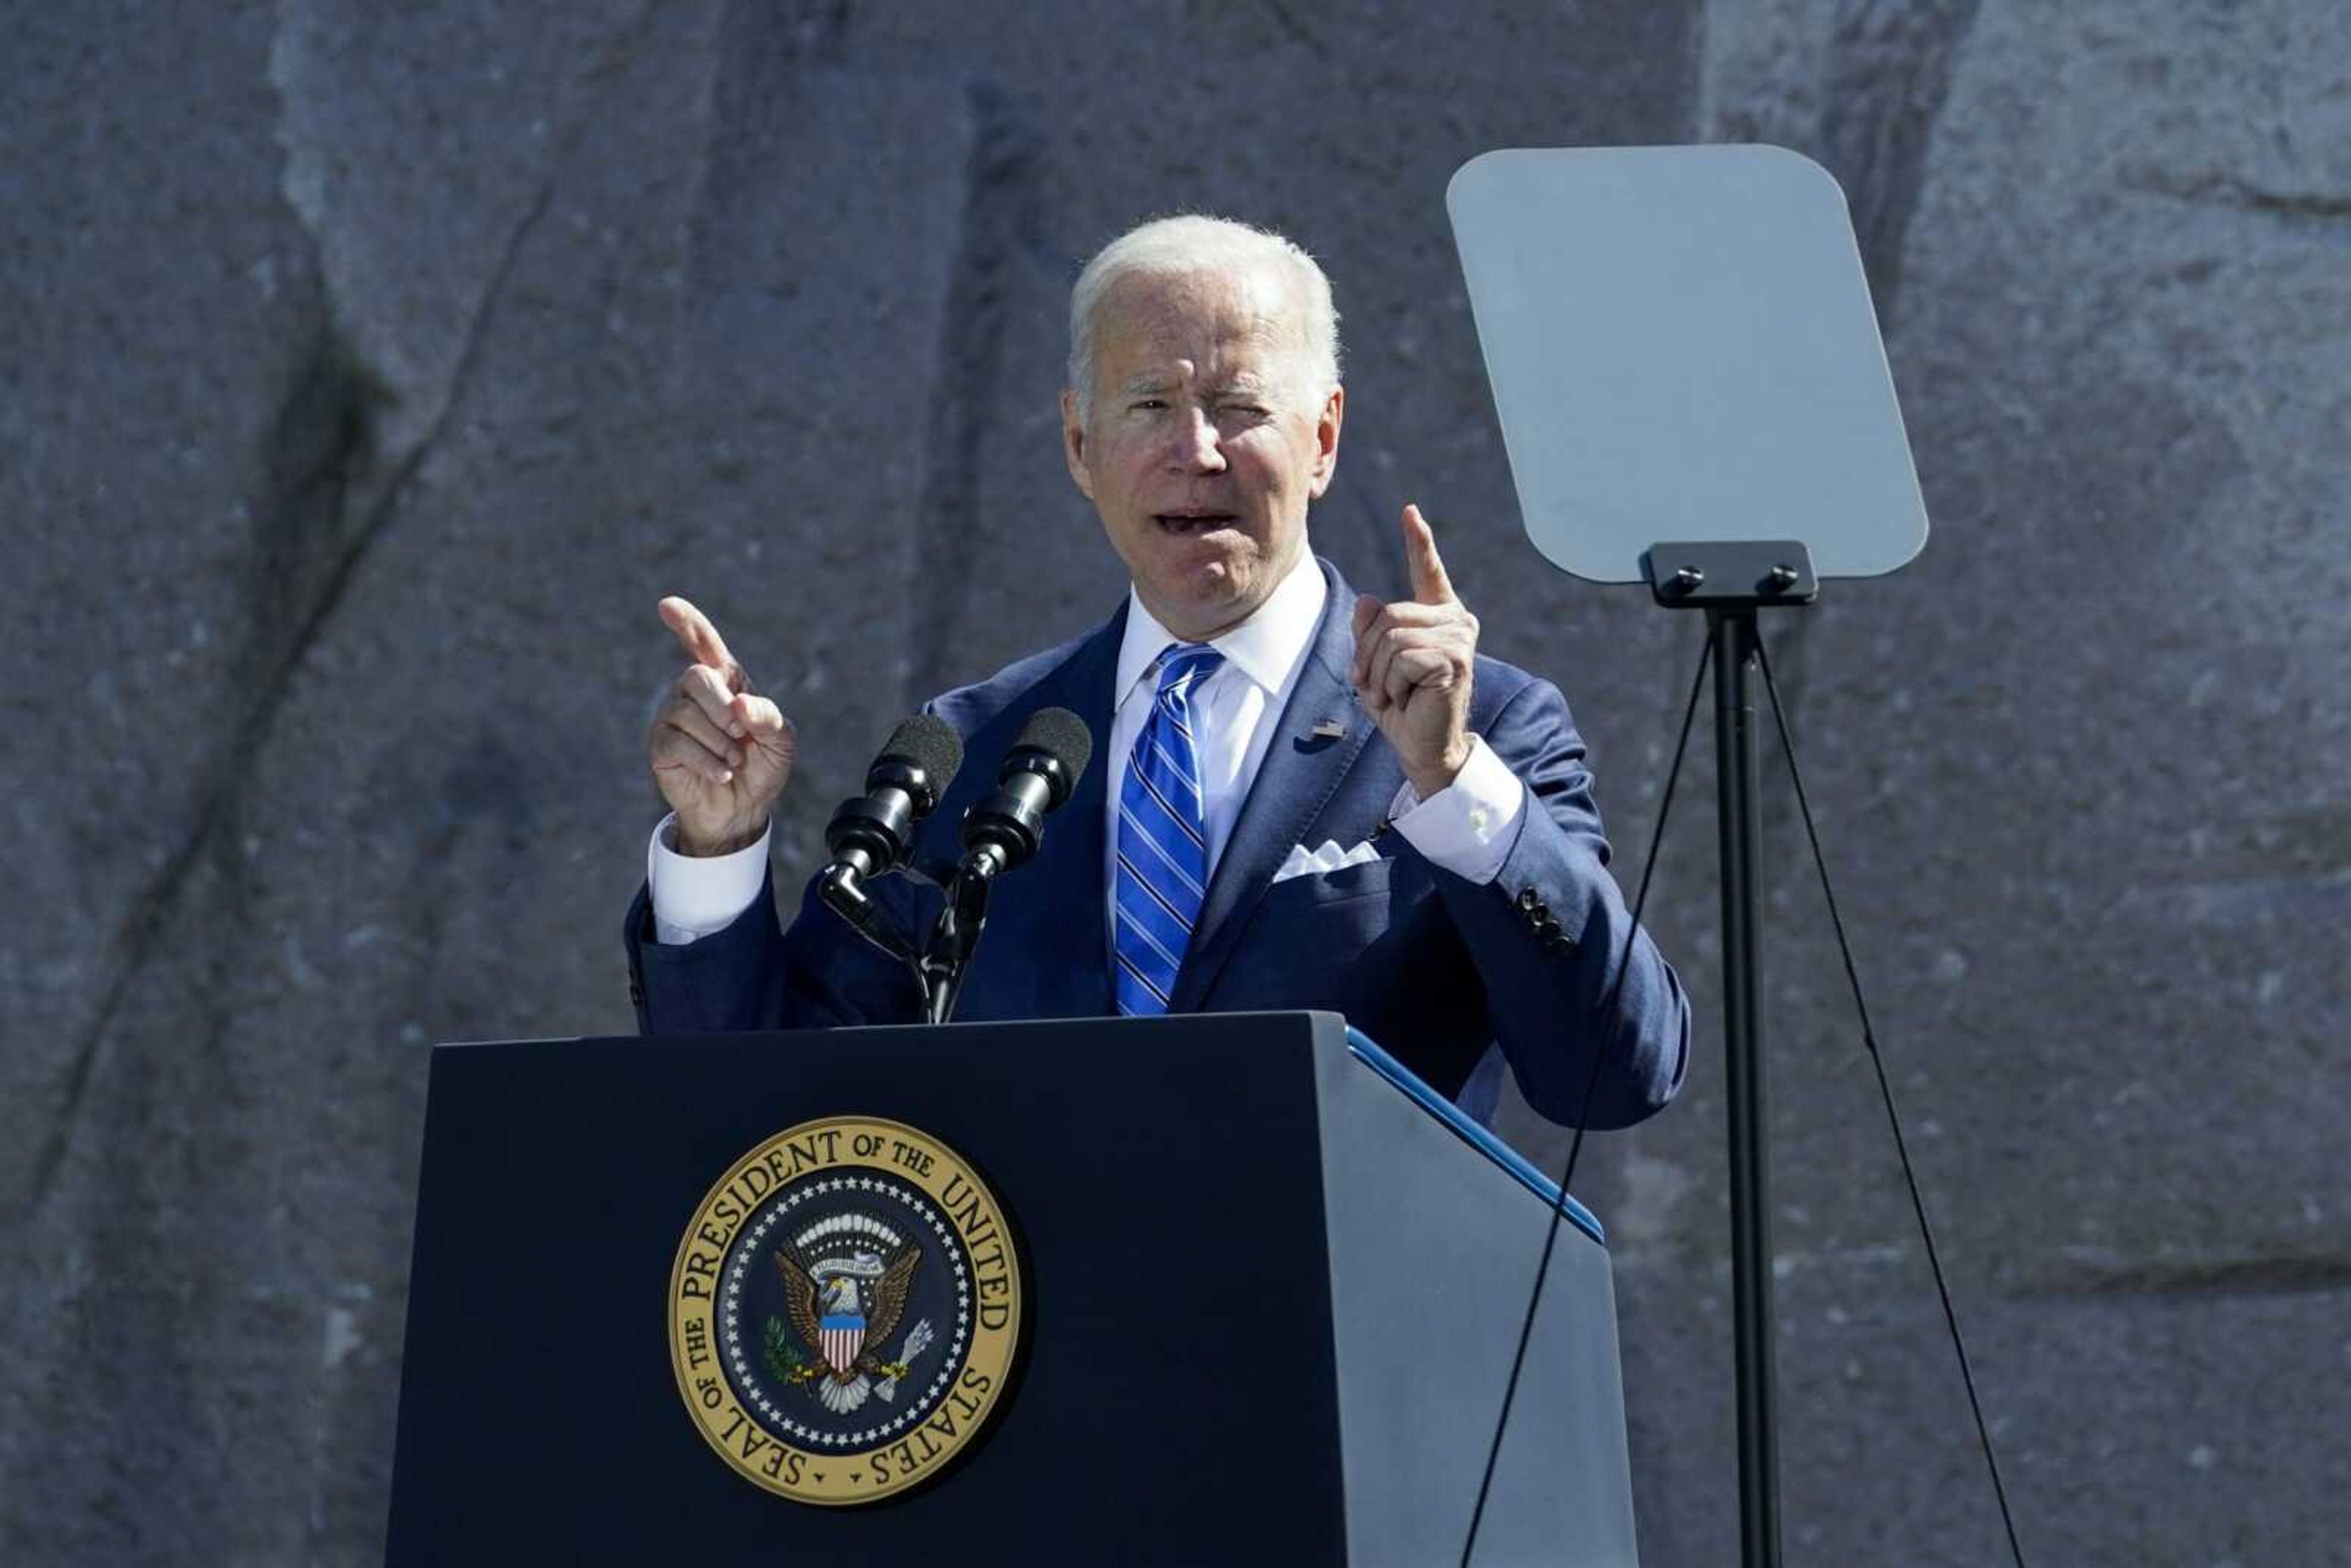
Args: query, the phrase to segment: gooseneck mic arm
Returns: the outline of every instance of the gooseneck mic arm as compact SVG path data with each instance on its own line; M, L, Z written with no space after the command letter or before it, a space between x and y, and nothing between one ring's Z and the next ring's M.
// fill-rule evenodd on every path
M819 877L819 892L821 902L877 948L920 971L921 956L862 887L862 876L852 866L838 862L827 866Z

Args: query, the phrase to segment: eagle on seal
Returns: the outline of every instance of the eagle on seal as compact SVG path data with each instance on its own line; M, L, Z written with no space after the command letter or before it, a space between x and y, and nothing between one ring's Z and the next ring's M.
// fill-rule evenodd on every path
M898 1328L922 1254L920 1247L910 1245L886 1264L873 1252L862 1252L849 1260L826 1259L810 1270L785 1250L773 1254L784 1283L788 1309L794 1331L815 1355L816 1394L827 1409L843 1415L863 1406L877 1377L885 1379L885 1396L907 1367L883 1361L873 1348L886 1343Z

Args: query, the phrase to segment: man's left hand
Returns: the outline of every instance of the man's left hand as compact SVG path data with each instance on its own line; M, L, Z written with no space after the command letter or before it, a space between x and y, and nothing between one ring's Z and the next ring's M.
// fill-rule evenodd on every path
M1402 525L1413 597L1386 603L1369 594L1359 596L1353 614L1356 651L1353 676L1359 700L1401 759L1405 774L1423 800L1452 784L1470 755L1468 724L1479 622L1458 600L1437 552L1432 530L1415 504L1403 508Z

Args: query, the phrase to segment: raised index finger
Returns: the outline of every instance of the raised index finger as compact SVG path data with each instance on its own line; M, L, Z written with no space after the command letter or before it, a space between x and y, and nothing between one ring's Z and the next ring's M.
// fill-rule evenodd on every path
M737 668L713 622L689 601L677 595L662 599L657 608L662 620L677 638L690 657L697 664L712 666L732 676Z
M1422 604L1441 604L1456 602L1456 595L1437 551L1432 530L1416 504L1405 506L1402 523L1414 599Z

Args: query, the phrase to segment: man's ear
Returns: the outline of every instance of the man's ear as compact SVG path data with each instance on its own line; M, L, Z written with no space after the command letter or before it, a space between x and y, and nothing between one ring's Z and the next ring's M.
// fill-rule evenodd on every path
M1065 460L1073 481L1081 493L1091 501L1094 493L1085 455L1085 433L1075 392L1065 389L1061 395L1061 405Z
M1335 474L1336 459L1343 417L1344 397L1343 386L1334 386L1330 392L1318 415L1316 426L1317 451L1310 493L1311 498L1319 499L1325 494Z

